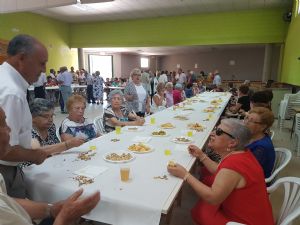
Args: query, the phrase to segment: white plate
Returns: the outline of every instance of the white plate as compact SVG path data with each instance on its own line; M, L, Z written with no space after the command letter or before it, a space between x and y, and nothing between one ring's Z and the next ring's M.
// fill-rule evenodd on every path
M157 137L166 137L170 135L167 133L164 135L156 135L152 134L153 132L157 132L161 130L158 130L156 131L151 132L151 137L152 136Z
M129 152L125 151L117 151L113 152L109 152L103 155L103 159L108 162L115 163L126 163L131 161L135 159L135 155ZM108 159L106 157L111 154L113 153L118 154L119 156L123 154L130 154L132 157L130 159L126 159L117 161L116 160Z
M185 136L179 136L181 137L176 137L170 140L172 141L172 142L180 144L189 144L193 142L193 139L189 137ZM181 141L176 139L178 138L184 138L190 140L188 141Z
M121 129L124 131L137 132L145 130L144 129L144 127L140 126L126 126Z
M174 129L176 126L173 124L172 123L173 127L165 127L161 126L163 125L162 123L159 127L162 129Z
M137 154L143 154L148 153L154 151L154 150L153 146L146 144L143 143L143 145L149 147L147 148L151 148L147 151L139 151L129 150L129 145L128 147L128 148L127 148L129 152L133 152ZM140 143L135 144L137 145Z

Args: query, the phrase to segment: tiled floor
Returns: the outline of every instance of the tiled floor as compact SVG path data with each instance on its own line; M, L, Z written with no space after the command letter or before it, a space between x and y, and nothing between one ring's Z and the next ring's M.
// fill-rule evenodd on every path
M276 132L273 140L275 147L284 147L289 149L292 151L293 155L292 159L288 166L280 173L279 177L288 176L300 176L300 157L295 157L295 149L296 141L294 136L291 140L290 135L291 121L286 121L284 128L280 131L277 127L277 121L275 121L272 129ZM182 202L181 207L175 206L173 211L170 224L173 225L191 225L193 224L192 220L190 216L190 210L196 202L198 198L194 191L187 185L184 185L183 190L182 198ZM92 119L102 114L103 109L106 105L105 101L104 105L88 104L86 110L85 116L90 119ZM271 200L273 208L274 213L276 216L281 205L283 192L280 190L275 192L271 196ZM58 107L56 110L55 125L59 126L61 122L66 116L66 114L61 114ZM294 221L293 224L300 225L300 217ZM166 221L165 218L162 218L160 225L165 225ZM95 223L92 224L102 224L100 223Z

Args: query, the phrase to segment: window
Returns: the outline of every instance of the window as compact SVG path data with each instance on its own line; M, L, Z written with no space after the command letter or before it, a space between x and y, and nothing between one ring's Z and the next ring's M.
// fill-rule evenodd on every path
M101 56L103 55L89 55L89 70L91 74L97 72L95 71L99 71L104 80L107 78L112 78L113 70L112 64L112 60L113 60L111 55Z
M141 58L141 68L148 68L149 66L149 59L147 58Z

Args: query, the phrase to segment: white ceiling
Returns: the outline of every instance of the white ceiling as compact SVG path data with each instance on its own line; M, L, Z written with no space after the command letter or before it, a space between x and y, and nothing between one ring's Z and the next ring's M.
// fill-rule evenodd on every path
M92 21L121 20L133 19L140 18L161 17L179 15L185 15L197 13L203 13L216 12L229 11L272 8L285 6L283 7L291 8L293 0L113 0L115 1L90 4L76 4L52 8L46 8L32 11L32 12L65 21L73 23L77 22ZM0 0L0 1L13 1L11 0ZM33 2L38 0L29 0Z

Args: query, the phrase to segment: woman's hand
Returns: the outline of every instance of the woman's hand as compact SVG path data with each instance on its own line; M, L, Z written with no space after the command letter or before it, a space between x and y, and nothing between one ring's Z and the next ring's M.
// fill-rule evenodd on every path
M183 179L185 176L187 172L187 171L184 167L179 164L176 164L176 166L168 166L167 168L168 172L174 176L178 177Z
M195 145L189 145L188 148L189 153L193 156L195 157L202 158L204 153L203 152L202 150Z
M145 119L143 118L137 118L139 119L135 120L136 125L141 126L145 123Z

